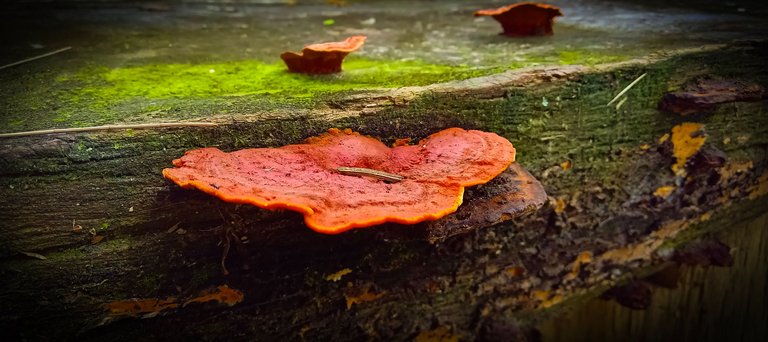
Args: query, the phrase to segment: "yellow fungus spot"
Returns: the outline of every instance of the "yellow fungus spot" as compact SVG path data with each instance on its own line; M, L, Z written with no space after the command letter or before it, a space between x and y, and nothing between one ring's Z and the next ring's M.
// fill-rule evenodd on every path
M305 334L312 328L308 325L305 325L300 329L299 334L300 337L303 341L305 337Z
M674 149L674 155L676 159L676 163L672 165L672 171L677 175L685 175L685 169L684 167L688 159L697 153L703 145L707 138L701 132L703 124L686 122L673 127L671 139Z
M724 145L728 145L731 141L731 138L729 137L725 137L722 142Z
M420 333L415 337L414 342L457 342L460 340L459 336L453 333L451 328L447 326L441 326L432 330L424 331Z
M718 170L721 179L720 183L725 183L735 176L740 175L745 173L754 167L753 161L749 160L742 162L732 162L725 165Z
M543 308L548 308L554 305L559 303L563 300L563 296L559 294L557 294L541 303L540 307Z
M757 184L753 186L748 189L749 193L748 198L752 200L765 195L768 194L768 170L759 177Z
M542 301L543 301L550 297L549 296L550 292L546 290L534 290L532 293L533 298L537 300Z
M336 282L340 280L345 275L349 274L353 271L352 270L348 268L344 268L344 269L329 275L325 277L325 280L330 281Z
M517 266L514 266L506 268L506 273L512 277L517 277L522 275L525 273L525 269L522 267Z
M554 205L554 209L555 213L559 214L563 212L565 212L564 211L566 207L566 203L564 199L562 198L558 198L557 200L556 198Z
M650 149L650 145L648 144L644 144L640 146L640 148L642 151L646 151Z
M676 188L677 187L670 185L666 185L668 186L662 186L658 188L653 192L654 196L659 197L665 199L671 195L672 193Z
M552 306L562 301L563 300L563 296L559 294L553 294L549 291L545 290L534 290L532 294L533 298L541 302L539 306L542 308L547 308Z
M668 140L670 136L667 132L666 134L665 134L658 140L659 144L662 144Z
M591 251L583 251L578 255L572 264L571 268L571 272L564 277L567 280L575 279L577 277L581 270L582 265L591 263L593 259L593 255Z
M568 170L572 168L572 162L571 160L567 160L563 162L560 165L563 170Z

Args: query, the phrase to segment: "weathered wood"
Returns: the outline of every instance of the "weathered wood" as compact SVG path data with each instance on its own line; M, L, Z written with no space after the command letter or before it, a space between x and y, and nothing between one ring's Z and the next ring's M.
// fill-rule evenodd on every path
M765 305L768 295L768 287L765 276L768 272L768 217L764 211L758 218L731 224L731 228L717 234L731 249L734 256L734 265L727 267L703 266L681 266L671 270L678 279L671 283L671 288L652 286L653 292L650 306L645 310L633 310L608 301L596 299L562 317L546 322L539 327L545 341L607 341L619 340L628 341L681 340L712 341L735 340L761 340L768 336L768 312Z
M680 84L705 65L733 77L742 77L766 85L764 43L751 43L732 48L684 55L648 64L574 74L563 80L546 80L528 87L499 86L490 98L470 93L427 94L365 115L332 115L313 120L267 120L207 128L156 132L79 134L0 140L0 228L1 328L15 338L46 339L77 336L84 339L187 338L216 339L406 339L443 326L456 336L504 336L600 294L603 290L663 265L674 247L710 230L726 229L729 216L750 217L766 210L768 125L765 102L737 103L720 107L710 116L685 119L704 123L708 137L703 153L719 147L729 159L721 166L691 158L685 178L672 172L672 146L658 139L683 120L657 112L656 103L671 85ZM521 220L455 236L439 243L394 237L386 231L405 227L370 228L336 236L322 236L305 229L298 214L223 206L223 221L219 203L207 196L173 187L160 176L160 170L188 149L207 145L228 149L293 144L333 126L347 127L391 141L405 136L420 138L450 125L491 130L512 140L520 154L518 160L543 182L553 205ZM145 319L127 318L104 321L106 302L136 298L189 297L207 288L225 283L245 293L245 301L229 309L213 305L182 308ZM644 71L649 75L630 92L631 99L619 110L604 104ZM247 237L248 244L235 243L226 261L230 276L221 273L222 243L229 232ZM347 268L353 271L336 282L326 277ZM673 186L669 196L653 195L661 186ZM35 252L47 257L43 261L19 252ZM578 259L586 251L593 257Z

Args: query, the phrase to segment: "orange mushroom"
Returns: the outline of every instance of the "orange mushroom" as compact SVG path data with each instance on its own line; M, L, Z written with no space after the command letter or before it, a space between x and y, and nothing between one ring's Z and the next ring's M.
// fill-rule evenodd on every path
M282 53L281 57L291 72L311 74L324 74L340 72L343 59L350 53L360 48L366 40L366 36L352 36L340 42L334 42L306 45L299 54L290 51Z
M560 9L554 6L543 4L527 2L522 2L494 9L477 10L474 14L476 16L491 16L501 24L503 29L503 35L512 36L530 36L553 35L553 29L552 28L555 17L562 16Z
M308 227L320 233L332 234L388 222L407 224L436 220L457 210L462 201L465 187L486 183L504 171L515 159L515 149L509 141L493 133L457 128L450 128L434 134L414 145L388 147L378 140L347 130L331 129L328 133L308 139L305 143L274 148L247 149L226 153L216 148L203 148L189 151L181 158L173 161L175 168L163 169L163 176L184 188L195 188L231 203L249 204L268 209L289 209L303 214Z

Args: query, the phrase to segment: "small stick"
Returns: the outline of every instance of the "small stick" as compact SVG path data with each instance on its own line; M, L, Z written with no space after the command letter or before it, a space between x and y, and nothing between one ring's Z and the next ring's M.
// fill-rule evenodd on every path
M647 73L644 73L641 75L626 87L609 102L606 106L610 106L612 104L623 95L628 91L641 80L645 77Z
M371 169L366 168L346 167L338 167L337 170L340 173L345 175L360 176L368 176L376 178L381 180L393 182L397 182L401 181L406 178L399 175Z
M624 97L623 99L618 102L616 106L616 110L619 110L622 105L627 101L628 97Z
M73 47L69 46L64 48L50 52L40 55L32 57L22 60L1 66L0 65L0 70L11 67L21 64L39 59L63 52L71 49Z
M226 266L226 261L229 251L231 244L230 238L229 235L229 228L225 226L225 241L224 250L220 261L220 265L222 269L222 271L225 276L229 275L229 273Z
M28 136L62 133L88 132L108 130L135 129L150 129L174 127L207 127L218 126L218 123L204 122L175 122L171 123L141 124L111 125L72 128L54 129L6 133L0 133L0 138Z

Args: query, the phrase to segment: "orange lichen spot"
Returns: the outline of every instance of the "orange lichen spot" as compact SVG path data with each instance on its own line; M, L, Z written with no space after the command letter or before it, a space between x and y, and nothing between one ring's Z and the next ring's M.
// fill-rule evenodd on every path
M392 145L392 147L406 146L409 145L412 139L410 138L402 138L400 139L396 139L395 141Z
M662 186L658 188L653 192L654 196L659 197L665 199L671 195L674 191L676 187L672 185L668 185L666 186Z
M204 303L212 301L229 306L233 306L243 301L245 295L240 291L233 289L226 285L221 285L214 289L205 291L198 296L190 299L184 302L183 306L193 303Z
M710 212L705 212L699 217L699 221L703 222L708 221L711 219L712 215L712 213Z
M138 317L150 314L155 314L165 310L175 309L179 306L174 297L170 297L164 300L158 299L134 299L115 301L105 304L104 308L108 311L108 315L112 317L123 316L127 316Z
M91 237L90 243L93 244L97 244L101 242L104 238L104 236L100 235L95 235Z
M560 214L564 212L566 207L566 203L564 198L558 198L554 200L553 206L555 213Z
M368 284L360 288L352 288L350 282L349 287L345 290L346 305L348 310L352 308L353 305L362 303L367 302L374 301L384 296L387 293L384 291L377 293L371 292L372 284Z
M454 333L452 329L448 326L440 326L436 328L431 330L421 332L414 338L413 342L457 342L460 340L460 336Z
M550 291L544 290L536 290L532 291L532 297L535 299L539 301L543 301L549 298L550 294Z
M534 290L532 293L532 297L536 300L540 302L539 307L542 308L547 308L552 306L562 301L564 297L560 294L554 294L550 291L544 290Z
M685 175L685 165L689 158L696 154L704 144L706 140L706 136L702 133L703 125L698 123L685 122L673 127L672 131L671 140L674 149L673 152L676 159L676 163L672 165L672 171L677 175Z
M502 35L513 36L530 36L553 35L553 28L554 18L563 14L558 7L538 3L524 2L510 5L494 9L479 10L474 13L475 16L491 16L501 24L503 29Z
M435 220L456 211L462 201L465 187L486 183L507 169L515 157L515 149L509 141L493 133L457 128L450 128L434 134L414 145L389 148L378 140L349 131L334 129L305 143L274 148L247 149L226 153L216 148L205 148L189 151L181 158L173 161L175 167L163 170L163 176L184 188L195 188L228 202L253 205L266 209L287 209L303 213L306 225L319 233L336 234L352 229L371 226L389 222L409 224ZM363 168L401 177L393 183L372 174L349 174L341 171L350 168Z
M345 275L352 273L352 270L348 268L344 268L344 269L329 275L325 277L325 280L330 281L336 282L340 280Z
M571 266L571 270L569 274L565 278L566 280L575 279L579 274L583 265L591 263L593 260L593 255L591 251L584 251L579 254L573 262Z
M676 220L667 223L657 230L651 233L646 240L624 247L607 251L599 257L600 260L620 264L625 264L632 261L639 260L650 260L654 252L669 238L675 237L679 233L689 227L688 221L684 220Z
M511 266L513 267L509 267L505 270L508 275L512 277L517 277L522 275L525 273L525 269L523 267L517 266Z
M560 294L556 294L541 303L540 306L542 308L548 308L552 306L561 302L565 298Z
M290 72L313 74L324 74L340 72L343 59L350 53L362 47L366 39L366 36L352 36L340 42L334 42L313 44L305 46L300 53L287 51L280 56L286 64Z
M567 160L563 162L560 165L563 170L570 170L572 167L572 162L571 160Z
M668 140L669 140L670 136L670 134L669 133L665 133L662 137L659 138L658 143L661 144L662 144Z
M757 198L768 194L768 171L765 171L758 179L758 183L748 189L748 194L749 192L748 198L751 200L757 199Z

